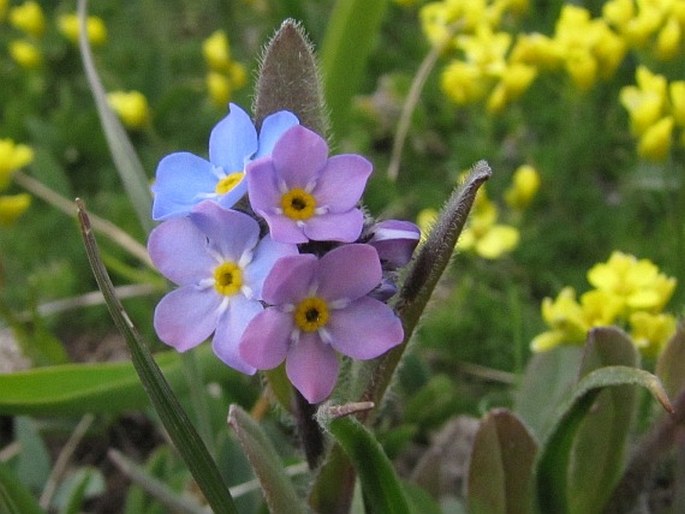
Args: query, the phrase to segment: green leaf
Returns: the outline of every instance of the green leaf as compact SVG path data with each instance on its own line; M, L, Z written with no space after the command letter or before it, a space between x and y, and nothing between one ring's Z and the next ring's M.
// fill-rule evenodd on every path
M78 514L83 512L83 503L90 493L95 492L99 494L105 493L104 479L100 471L96 468L88 467L78 469L69 479L69 482L63 490L64 497L64 504L60 510L60 514Z
M285 473L283 464L270 440L257 423L237 405L231 405L229 410L228 423L234 431L261 485L262 491L271 512L280 513L305 514L307 510L302 499L299 498L290 479Z
M31 493L10 470L7 465L0 461L0 512L10 514L45 514Z
M9 415L32 414L70 416L81 415L89 412L114 414L126 410L143 408L150 403L132 362L109 362L105 363L76 363L38 368L7 374L0 374L0 413ZM181 357L175 352L168 351L156 355L155 359L174 389L180 393L186 390L188 385L183 375ZM209 381L225 378L228 374L225 366L215 358L209 347L195 349L205 379Z
M547 514L564 514L569 512L569 501L567 491L569 462L574 438L585 416L602 390L607 387L627 385L639 385L647 389L664 407L667 411L672 412L672 408L662 385L657 377L643 370L624 366L607 366L591 372L583 378L574 389L571 396L560 408L558 417L550 436L543 446L542 454L537 466L537 487L538 503L541 510Z
M147 176L135 150L123 126L108 104L106 93L95 67L91 50L87 36L87 30L80 30L79 46L87 79L91 90L111 154L125 190L133 206L134 210L143 229L148 232L153 228L154 224L151 217L151 209L152 197ZM87 0L79 0L78 5L79 25L85 29Z
M407 514L411 512L407 498L391 463L374 437L361 423L351 416L343 416L322 424L327 428L346 453L353 464L360 479L366 512L370 514Z
M504 409L500 409L489 412L481 423L475 438L470 461L467 486L467 495L470 514L523 514L530 513L533 505L533 465L537 450L537 445L528 430L514 414Z
M626 445L636 410L636 388L632 385L610 387L599 393L590 411L586 414L579 427L573 443L570 462L568 482L569 511L576 514L591 514L601 512L603 507L617 482L623 468ZM593 329L589 334L579 376L583 377L595 370L612 365L638 367L639 357L634 345L625 333L613 327Z
M325 88L325 99L330 110L334 133L341 137L344 132L351 112L352 97L358 94L368 59L378 38L381 26L388 4L388 0L338 0L333 8L321 49L321 57Z
M237 509L216 465L204 444L152 356L146 343L135 328L115 293L112 282L103 265L87 214L81 201L77 200L79 220L90 266L115 324L125 339L131 353L134 366L154 407L176 448L183 458L210 506L216 514L233 513L237 514Z
M321 90L319 74L312 46L302 28L296 21L290 19L285 21L265 48L255 90L255 123L259 126L269 114L282 110L287 110L295 114L302 125L325 137L328 127L328 123Z
M672 397L685 387L685 326L682 322L678 324L676 332L666 345L664 349L659 356L656 365L656 375L661 379L668 394Z
M26 485L34 491L39 491L45 484L50 474L50 456L47 448L40 434L34 419L22 416L15 419L15 426L16 438L21 447L16 468L15 467L16 474L22 484Z

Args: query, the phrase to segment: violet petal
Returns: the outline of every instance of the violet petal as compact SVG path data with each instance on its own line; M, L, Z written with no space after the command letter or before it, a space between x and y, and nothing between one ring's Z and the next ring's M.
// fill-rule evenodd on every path
M239 354L245 363L257 369L272 369L281 364L286 357L290 343L290 338L293 328L292 314L282 312L275 308L267 308L253 318L248 324L239 342Z
M310 403L318 403L326 399L331 393L336 384L339 368L339 363L334 350L328 345L323 343L316 333L305 333L300 336L299 340L291 346L286 359L286 372L291 382Z

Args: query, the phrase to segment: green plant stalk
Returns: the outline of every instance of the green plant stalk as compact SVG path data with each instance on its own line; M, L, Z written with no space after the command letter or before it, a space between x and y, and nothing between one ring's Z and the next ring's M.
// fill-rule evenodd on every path
M358 94L366 63L378 36L388 3L388 0L338 0L334 6L320 52L324 82L325 98L330 111L333 133L339 137L344 133L349 117L353 95Z
M10 471L4 463L0 462L0 512L10 514L45 514L31 493Z
M153 405L176 448L183 458L210 506L216 514L238 514L236 507L216 465L201 438L193 427L191 422L153 358L146 344L134 326L115 294L113 286L99 255L99 251L83 203L77 199L79 221L89 262L99 287L104 295L109 310L115 324L125 338L132 356L133 363L144 387Z

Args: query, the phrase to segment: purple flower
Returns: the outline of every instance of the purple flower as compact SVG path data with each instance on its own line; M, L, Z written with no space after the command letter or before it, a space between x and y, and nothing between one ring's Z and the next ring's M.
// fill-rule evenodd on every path
M356 207L372 169L371 163L361 156L352 154L339 155L328 158L328 145L319 135L299 125L288 129L274 146L271 156L250 163L247 175L248 194L252 208L267 221L273 240L291 243L305 243L310 240L327 241L354 242L360 235L363 224L363 213Z
M189 215L165 221L151 232L148 243L149 254L154 264L164 276L180 286L162 298L154 313L154 327L161 340L181 352L196 346L214 333L212 344L216 355L230 366L249 375L256 370L238 355L238 342L249 321L264 309L260 301L264 279L280 257L297 255L297 246L274 242L268 235L260 240L258 223L246 214L223 208L213 202L205 201L197 206Z
M408 221L394 220L387 220L376 223L370 230L372 236L367 242L377 250L382 263L387 267L394 269L405 266L410 260L414 250L420 239L420 231L417 225Z
M152 187L154 198L152 215L155 220L162 220L188 213L193 206L206 199L211 199L227 209L231 207L246 193L246 185L244 179L246 165L250 160L268 155L281 135L292 126L298 124L297 117L288 111L281 111L264 118L259 136L248 114L235 104L230 104L230 113L217 124L211 132L209 143L209 161L188 152L175 152L163 158L157 168L155 182Z
M387 305L366 295L381 281L381 264L374 248L364 244L352 244L338 247L318 259L312 253L285 257L276 263L264 283L263 300L272 305L254 317L247 327L239 344L239 353L246 363L258 369L271 369L286 361L286 371L290 380L310 403L319 403L329 396L336 383L339 366L336 351L353 358L362 360L375 358L403 341L403 330L400 320Z

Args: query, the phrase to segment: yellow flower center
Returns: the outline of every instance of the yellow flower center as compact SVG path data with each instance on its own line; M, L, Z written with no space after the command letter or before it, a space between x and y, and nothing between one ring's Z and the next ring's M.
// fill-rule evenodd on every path
M294 188L284 194L281 199L281 206L285 215L289 218L295 220L306 220L312 217L314 214L316 206L316 200L312 195L303 189L298 188Z
M294 312L294 320L297 327L304 332L313 332L321 328L327 324L329 317L329 312L328 307L325 301L318 297L309 297L301 301L297 306Z
M241 290L243 283L243 277L241 268L234 262L230 261L226 261L218 266L214 270L214 288L221 294L227 296L233 296Z
M217 184L215 188L215 192L220 195L224 195L236 187L242 180L244 176L244 172L240 171L231 173L221 179Z

